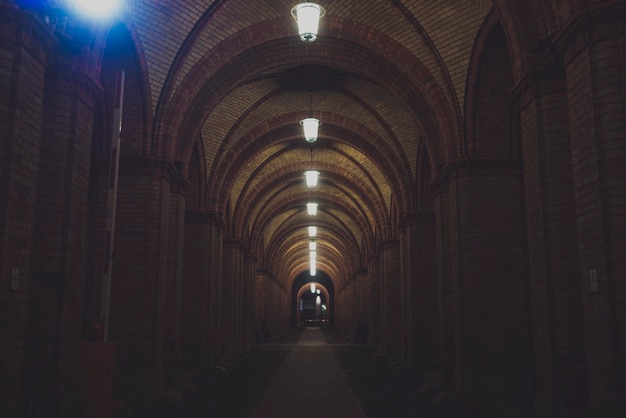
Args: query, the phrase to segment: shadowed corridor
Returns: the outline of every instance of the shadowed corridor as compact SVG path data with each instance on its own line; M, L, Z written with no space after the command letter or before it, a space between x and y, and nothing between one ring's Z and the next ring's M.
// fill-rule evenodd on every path
M314 418L322 416L327 417L357 418L363 416L359 411L357 405L338 363L321 330L317 328L306 328L297 343L291 350L277 374L265 396L252 415L253 418L286 418L291 417Z
M0 0L0 418L188 418L339 417L626 418L626 4L625 0L325 0L318 2L221 0ZM75 6L114 3L120 6L108 16L100 10L89 17Z

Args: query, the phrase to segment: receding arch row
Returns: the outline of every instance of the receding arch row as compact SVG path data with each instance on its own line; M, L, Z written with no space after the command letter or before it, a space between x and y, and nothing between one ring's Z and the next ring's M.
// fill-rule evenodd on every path
M342 254L342 258L341 263L346 263L346 268L351 264L356 267L360 263L359 254L358 237L356 237L348 230L344 228L334 219L326 217L324 219L316 220L315 224L318 228L318 235L315 239L322 254L328 248L332 247ZM308 257L308 242L312 239L307 235L306 228L312 223L302 221L300 222L293 222L290 227L278 233L268 244L272 245L270 250L266 255L266 265L274 267L287 265L286 261L292 252Z
M248 75L240 72L244 62L257 57L265 62L260 55L268 55L274 59L267 63L267 67L258 67L258 73L277 66L299 65L300 62L315 58L334 68L345 71L367 71L366 75L380 79L379 83L404 104L429 138L430 144L433 148L431 152L435 160L441 160L440 146L437 141L449 142L449 138L457 138L459 133L450 133L458 123L450 123L450 115L455 114L446 103L450 101L415 57L407 53L406 59L413 64L411 74L400 74L393 64L374 51L362 49L355 58L354 45L343 40L329 39L323 49L331 51L332 61L318 49L305 53L293 48L290 40L279 39L265 44L254 50L245 52L234 60L214 78L203 68L197 76L190 72L189 76L195 87L185 90L185 96L171 102L178 109L190 109L186 112L174 112L185 115L181 121L171 120L164 124L170 129L179 130L169 136L177 138L190 138L201 129L199 120L204 121L224 95L231 91L246 80ZM181 161L188 152L187 146L182 143L177 152ZM436 106L442 106L446 109L429 108L429 102ZM372 62L379 63L378 67L371 65ZM443 118L442 125L435 122L442 120L439 116ZM315 55L309 58L305 55ZM175 118L175 114L168 117Z
M258 169L251 175L259 177L247 181L242 189L233 212L244 219L245 223L252 222L268 210L276 212L274 196L282 192L288 192L293 195L291 200L295 199L296 195L304 197L330 192L336 190L346 195L354 195L354 204L357 209L355 214L372 228L377 224L380 226L389 210L378 184L372 179L368 178L367 168L358 165L358 161L344 157L330 149L328 159L340 157L345 162L345 166L340 166L335 163L315 163L315 168L321 171L319 185L311 190L304 185L304 172L310 165L296 161L290 162L295 158L304 158L305 154L302 149L290 147L274 154L269 160L276 160L275 164L271 162L264 163L263 168L268 173L262 177ZM234 234L241 234L244 222L234 226ZM271 170L270 164L277 168Z
M361 260L356 245L342 236L340 232L333 230L333 233L322 232L317 240L319 248L318 264L327 266L327 270L332 271L335 277L340 277L358 269ZM268 258L268 268L272 270L281 281L292 279L294 271L309 269L309 253L307 248L308 236L301 234L292 234L289 239L281 242L279 248L274 248ZM328 231L327 227L323 227L319 230Z
M358 164L367 164L367 169L362 171L366 177L377 176L376 181L372 180L373 183L389 187L385 199L388 207L390 193L400 194L409 193L412 188L410 170L406 155L399 155L387 146L387 142L361 124L348 118L339 118L330 114L322 114L323 130L320 134L319 144L313 145L314 151L322 148L339 150L338 146L332 149L332 144L346 144L359 153ZM289 147L300 147L306 150L306 155L301 156L303 166L310 162L309 147L303 143L301 129L297 123L299 115L294 114L281 117L267 122L257 131L251 131L237 141L239 146L220 156L219 164L215 164L209 179L209 188L213 191L210 206L222 212L226 194L230 194L238 176L242 176L241 167L246 167L255 156L263 153L271 145L275 151L262 163L265 167L274 159L280 156L278 145ZM406 205L399 202L404 210L410 210ZM353 129L343 128L345 126L355 127ZM366 156L376 156L376 160ZM352 157L353 162L358 161Z

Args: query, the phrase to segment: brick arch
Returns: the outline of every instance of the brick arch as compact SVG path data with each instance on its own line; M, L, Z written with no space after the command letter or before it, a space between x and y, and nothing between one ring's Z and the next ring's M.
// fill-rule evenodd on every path
M343 204L343 200L333 198L333 195L326 193L317 193L316 200L324 207L318 211L322 214L330 215L330 209L339 210L351 216L355 219L355 223L361 228L360 231L364 237L369 250L373 250L375 245L373 241L373 232L364 216L362 208ZM308 194L294 195L293 200L280 202L275 206L273 206L271 211L265 211L259 218L254 220L254 229L260 233L251 235L251 248L257 248L262 238L261 233L266 230L268 224L276 214L284 213L296 207L303 207L308 200Z
M211 175L208 187L212 189L214 194L210 205L214 210L223 211L225 199L233 184L236 171L253 155L266 148L268 143L277 144L276 138L282 138L277 143L299 142L301 133L295 130L293 121L298 119L293 115L286 115L269 121L239 139L241 146L222 156L222 163L214 168L213 172L216 176ZM325 127L324 134L319 141L330 139L341 142L348 143L367 155L375 155L381 171L387 173L391 173L387 179L392 190L403 195L410 190L411 184L406 182L410 172L403 171L400 166L394 158L394 153L387 147L385 142L374 133L361 126L358 130L363 134L357 134L341 127L346 126L360 126L360 124L347 118L322 114ZM401 200L403 211L407 208L405 202Z
M314 61L339 69L363 74L370 79L377 80L399 98L411 112L415 120L423 121L433 157L439 164L455 152L456 145L460 137L460 123L454 97L444 87L440 85L417 57L384 34L366 31L367 28L352 22L341 22L347 34L367 34L368 44L362 48L354 48L364 38L340 39L326 37L317 41L324 47L304 51L298 40L292 37L275 39L246 50L241 47L242 41L239 36L227 40L215 48L215 55L230 57L229 64L224 67L207 57L197 64L157 117L155 140L160 153L175 153L181 156L177 159L184 160L189 151L184 139L193 137L193 132L199 130L203 120L220 99L224 91L231 90L249 77L245 63L255 62L257 71L261 72L278 67L286 67ZM236 56L233 51L242 51ZM400 68L398 62L404 63Z
M205 196L203 191L206 190L206 186L205 181L206 177L205 172L204 154L201 140L197 140L197 144L187 167L185 176L189 183L189 191L186 197L186 208L194 210L205 208L204 200Z
M308 256L308 251L285 251L286 247L293 245L293 243L302 241L305 238L287 230L284 234L277 238L278 244L271 244L272 252L268 256L267 267L273 271L278 279L283 281L288 285L288 280L292 280L300 274L309 269ZM346 277L352 272L357 270L359 266L357 256L358 247L348 245L349 243L345 238L339 237L335 234L326 238L327 245L335 250L325 252L324 257L318 257L318 271L323 271L331 277L335 278L334 282L339 283L342 277ZM350 255L353 261L350 264L349 259L346 255Z
M503 29L495 13L491 13L481 27L472 54L468 73L467 92L465 99L465 105L466 141L464 145L464 155L472 157L488 157L511 158L515 156L513 140L514 136L510 130L512 114L512 69L505 43ZM502 132L503 126L510 131Z
M334 207L341 207L346 213L350 213L365 233L373 233L372 224L376 225L385 220L380 218L380 214L386 212L380 208L379 200L366 193L359 196L360 200L351 205L340 205L344 201L333 199ZM304 181L301 174L292 170L291 172L270 179L266 178L264 182L258 185L257 192L252 196L268 196L268 198L278 195L285 190L293 187L297 187ZM260 228L270 221L272 216L269 212L277 212L302 203L310 198L311 192L307 190L299 193L292 193L289 201L282 200L268 207L269 203L264 205L268 210L258 210L252 222ZM328 169L324 177L331 180L338 191L347 190L362 190L363 183L358 175L350 172L339 174L338 175ZM245 203L235 211L235 216L248 220L252 218L252 212L258 205L249 201L255 199L246 199ZM315 194L317 199L325 196L324 191L317 190ZM239 237L244 220L234 231ZM369 220L365 212L370 212L374 214L374 219ZM329 165L321 164L320 169L333 168Z
M140 40L133 26L120 22L110 28L104 37L104 42L101 56L100 71L100 81L104 89L107 103L105 110L107 123L107 138L110 138L110 125L114 91L115 72L122 69L125 73L125 77L121 153L125 155L150 155L151 151L149 147L153 123L151 110L152 106L149 91L148 71Z
M432 186L433 179L436 178L437 173L433 171L432 163L428 154L427 147L421 145L418 149L417 156L419 170L416 173L416 188L415 197L417 201L416 206L418 211L427 211L434 210L434 192Z
M555 11L558 7L554 4L554 0L531 0L522 2L514 0L493 0L494 6L497 18L490 15L486 18L487 23L496 19L500 21L505 33L512 62L514 82L518 82L526 73L533 70L536 64L532 56L533 50L541 39L550 35L557 28L559 18Z

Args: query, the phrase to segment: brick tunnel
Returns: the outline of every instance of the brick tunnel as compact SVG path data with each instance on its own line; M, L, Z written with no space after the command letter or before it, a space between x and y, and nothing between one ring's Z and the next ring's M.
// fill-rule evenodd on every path
M108 16L103 6L116 1L87 2L96 15L78 9L81 2L66 0L1 0L0 9L0 415L5 418L400 417L618 418L626 416L626 31L623 0L351 0L296 4L281 0L124 0Z

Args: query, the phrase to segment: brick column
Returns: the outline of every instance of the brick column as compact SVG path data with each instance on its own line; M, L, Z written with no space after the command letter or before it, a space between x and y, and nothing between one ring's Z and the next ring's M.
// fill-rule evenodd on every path
M167 366L172 369L171 361L180 353L181 342L181 319L182 311L184 246L185 238L185 198L188 187L187 181L181 176L177 176L172 179L169 212L169 222L167 273L164 292L164 308L159 314L164 325L164 339L166 340L165 349L170 351L165 354Z
M378 256L372 256L368 258L368 281L370 285L370 298L369 302L370 320L370 332L368 338L368 343L375 348L381 348L382 324L382 297L381 292L382 290L380 274L380 260Z
M448 179L442 177L433 182L435 217L437 288L438 302L439 358L443 380L447 387L460 391L462 387L461 381L462 373L462 352L460 348L461 336L461 321L462 315L460 299L460 287L459 276L455 272L453 257L454 252L452 246L450 208L450 200Z
M255 316L255 301L256 297L255 284L256 262L256 257L249 254L245 256L244 263L244 270L242 292L242 324L241 341L242 339L241 351L246 352L250 350L254 340Z
M240 344L241 320L241 289L243 273L244 250L241 241L232 239L227 239L224 244L223 269L221 296L220 327L220 335L221 349L220 356L222 360L231 360L237 352Z
M341 291L342 299L342 308L344 320L343 328L345 329L345 334L350 337L350 341L353 339L356 326L357 309L358 309L356 294L356 283L353 276L344 286Z
M37 181L39 174L40 142L43 129L43 107L47 53L45 28L41 27L37 21L7 2L0 3L0 52L3 58L0 64L0 83L2 87L0 102L3 116L0 120L0 241L0 315L3 319L0 328L4 340L12 343L0 345L0 362L2 370L0 374L0 398L7 401L0 408L0 415L9 417L21 416L23 412L22 375L26 320L28 315L28 303L31 274L31 250L34 245L34 239Z
M368 275L367 270L362 268L356 272L356 279L358 307L357 314L357 320L361 325L361 329L364 333L361 337L366 337L369 333L371 325L370 299L371 285L368 279Z
M221 241L219 236L221 229L221 220L217 215L211 212L200 210L187 210L185 214L185 220L181 315L181 351L185 364L192 367L207 367L210 363L212 350L217 350L216 341L217 333L214 329L218 323L213 318L213 306L219 301L215 294L219 286L219 277L214 274L214 264L220 263Z
M436 259L435 232L435 217L433 212L426 211L407 215L401 219L400 228L400 240L402 256L403 280L406 284L403 294L406 326L405 331L407 337L404 343L406 355L406 362L419 371L432 371L436 369L438 358L438 305Z
M161 387L163 365L164 325L158 312L164 309L164 292L167 274L169 226L170 213L171 179L176 173L172 164L166 161L147 157L121 159L118 191L115 242L111 283L111 295L109 337L116 345L115 387L119 396L142 399L152 396L153 391Z
M26 368L30 376L27 386L31 397L28 408L36 409L66 410L75 403L80 384L75 366L79 355L79 342L81 338L86 264L86 249L89 176L95 99L102 92L87 75L74 72L60 63L48 72L45 99L45 133L42 137L35 233L32 274L30 285L30 315L27 328L28 342L25 352L29 359Z
M402 356L403 326L402 309L402 293L400 249L398 240L389 240L382 243L380 247L381 259L382 303L382 330L381 341L383 345L383 352L387 354L392 360L400 360Z
M255 298L254 302L255 306L255 329L256 341L257 343L262 342L268 337L267 333L269 332L269 324L268 322L270 313L269 310L269 272L265 269L259 269L257 272L255 282Z
M529 269L531 292L533 333L534 389L535 413L537 417L582 417L588 400L583 339L582 300L578 270L579 263L576 244L576 218L572 175L571 152L569 141L567 103L564 73L557 56L549 56L541 69L527 75L517 88L523 156Z
M521 168L518 160L467 159L449 163L442 172L449 180L450 227L452 273L460 285L460 302L461 322L457 322L456 349L461 351L457 361L462 360L462 391L472 399L495 401L499 399L530 398L531 367L529 320L529 293L526 267Z
M625 120L626 86L625 82L626 66L624 59L626 55L626 8L623 2L616 2L615 6L597 10L573 20L555 41L561 48L566 75L574 194L577 226L579 268L578 273L582 286L585 347L591 404L587 416L622 417L626 415L626 225L624 221L626 190L626 178L624 164L626 160L626 125Z

